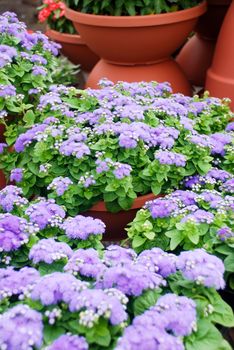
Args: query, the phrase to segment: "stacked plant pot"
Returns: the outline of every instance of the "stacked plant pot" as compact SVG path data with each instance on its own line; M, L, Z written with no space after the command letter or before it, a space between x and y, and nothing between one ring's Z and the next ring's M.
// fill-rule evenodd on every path
M208 0L208 10L199 20L196 27L196 33L188 41L184 46L177 57L176 60L183 70L191 83L194 85L204 87L205 83L206 75L208 69L211 65L217 39L223 20L230 4L232 0Z
M87 87L96 88L99 80L104 77L116 82L120 80L131 82L136 81L169 81L172 85L174 91L183 93L189 95L191 94L191 87L185 75L180 67L171 57L172 53L182 45L195 26L198 19L206 10L206 2L204 2L190 9L170 13L142 16L111 16L95 15L83 13L66 8L66 17L72 21L75 27L86 43L101 59L93 69L87 81Z

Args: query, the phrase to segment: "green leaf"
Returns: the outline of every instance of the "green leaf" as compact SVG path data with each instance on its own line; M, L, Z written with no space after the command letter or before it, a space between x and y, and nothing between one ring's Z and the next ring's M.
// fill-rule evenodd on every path
M51 343L61 335L65 333L65 329L64 328L53 325L45 325L43 330L44 338L45 342L47 345Z
M155 238L155 234L152 230L151 232L144 232L144 236L150 240L153 240Z
M214 311L211 315L210 320L211 318L212 322L219 324L226 327L234 327L234 315L232 309L221 297L218 293L219 292L215 292L214 297L214 301L212 301L212 306L214 307Z
M196 245L199 243L199 239L200 237L199 232L189 232L188 235L189 240Z
M26 124L28 126L32 126L34 124L35 120L35 115L33 111L32 110L28 110L25 115L24 114L23 120Z
M176 230L172 230L167 232L166 231L165 235L170 238L171 238L170 245L170 249L173 250L183 241L184 237L184 233L181 231Z
M139 236L135 236L133 239L132 243L133 249L137 248L141 246L146 242L146 238L144 238Z
M157 195L161 193L161 185L157 182L153 182L151 185L151 189L154 194Z
M144 311L149 309L151 306L155 305L155 304L160 296L161 292L161 290L157 289L153 290L149 290L145 292L140 296L136 298L133 305L134 315L136 316L141 314L145 312Z
M234 272L234 253L232 253L232 254L226 257L224 261L225 269L225 270L230 272Z
M185 339L185 346L186 350L231 350L231 346L224 340L221 334L217 329L216 327L206 320L199 320L198 325L198 330L190 336L186 338Z

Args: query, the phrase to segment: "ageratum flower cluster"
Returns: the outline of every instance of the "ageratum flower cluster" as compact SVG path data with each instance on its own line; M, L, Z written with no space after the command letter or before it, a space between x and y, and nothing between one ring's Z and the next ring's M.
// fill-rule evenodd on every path
M82 247L94 246L100 246L100 241L105 231L105 225L101 220L79 215L72 218L67 216L64 208L55 203L55 199L46 199L42 197L36 199L30 202L24 197L21 189L15 186L10 185L5 187L0 193L0 262L1 266L9 265L16 266L23 261L21 256L19 258L20 249L23 249L24 262L28 261L28 264L32 264L37 265L41 263L51 264L56 261L66 260L72 256L72 251L71 247L75 246L78 247L80 243Z
M172 349L181 350L185 349L180 337L183 336L189 336L196 328L196 305L194 301L186 297L181 297L174 294L167 294L159 298L155 306L152 307L141 315L136 317L131 325L125 329L123 336L119 339L116 350L122 350L126 349L137 350L150 349L154 350L163 348L163 349L168 350Z
M225 155L226 149L233 141L232 133L224 130L225 124L232 115L225 101L211 98L206 95L201 99L196 96L192 98L177 94L172 94L170 86L166 83L128 83L120 82L115 85L107 81L102 81L102 89L81 91L59 85L50 86L50 91L41 96L37 109L40 113L40 121L24 131L16 140L15 151L10 154L3 150L3 160L7 162L7 170L11 169L11 177L18 181L26 194L50 192L50 196L56 199L67 208L70 215L75 210L80 212L86 210L100 200L104 200L107 207L110 211L128 210L137 196L152 192L156 194L167 192L171 188L177 188L187 174L193 175L199 172L199 176L204 176L210 170L212 161L217 161ZM22 171L20 165L25 157L30 157L30 161L25 162Z

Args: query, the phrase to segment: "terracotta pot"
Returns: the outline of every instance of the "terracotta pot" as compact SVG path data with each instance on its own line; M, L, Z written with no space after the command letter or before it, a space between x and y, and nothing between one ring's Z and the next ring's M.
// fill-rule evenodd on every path
M0 190L4 188L6 185L6 179L4 174L2 170L0 170Z
M208 0L208 10L204 15L200 17L196 27L196 34L191 38L188 41L184 46L177 57L176 60L182 68L189 80L193 85L200 86L204 86L205 84L206 74L208 69L211 65L217 39L223 20L230 4L232 0Z
M222 26L219 34L213 59L211 67L208 71L207 75L206 84L206 89L210 91L211 95L222 98L225 97L229 97L232 101L231 106L234 110L234 46L233 42L234 24L234 2L233 0L226 15Z
M156 196L152 193L147 195L141 196L136 198L130 210L126 211L120 211L117 213L112 213L107 210L104 202L100 202L93 206L89 211L82 213L82 215L87 216L91 216L99 219L103 221L106 225L106 232L103 238L104 241L119 241L123 239L127 238L127 234L125 230L127 224L131 222L135 217L138 210L143 207L146 202L162 196Z
M154 79L160 81L160 77L157 79L156 71L160 72L160 67L165 70L163 76L163 80L172 81L174 90L182 92L186 84L188 95L191 91L185 77L177 65L170 57L173 52L184 43L188 35L193 29L196 24L198 17L206 11L206 1L199 5L190 9L171 13L142 16L105 16L88 14L82 13L66 8L66 17L73 21L74 25L84 39L88 46L105 61L100 63L94 70L95 77L92 77L93 72L91 72L87 85L92 85L102 77L106 77L116 82L116 72L112 78L111 71L112 66L106 65L108 63L116 66L115 71L120 67L120 81L123 74L123 66L128 66L123 80L128 81L140 81L144 75L144 68L146 72L146 81L152 66L152 75L150 80ZM170 74L167 74L167 63L170 68ZM173 80L173 74L178 77ZM159 65L157 70L154 65ZM97 68L101 65L102 69ZM106 72L104 67L107 67Z
M62 54L68 58L72 63L76 64L80 64L82 68L86 71L90 71L92 69L99 59L99 58L95 53L90 50L82 39L80 35L76 34L61 33L57 31L51 29L47 29L46 34L50 39L57 42L61 44L62 48L61 49Z

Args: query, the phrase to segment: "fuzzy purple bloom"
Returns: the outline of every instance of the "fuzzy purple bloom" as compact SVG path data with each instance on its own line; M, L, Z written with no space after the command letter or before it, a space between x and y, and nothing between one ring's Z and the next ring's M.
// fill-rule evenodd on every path
M67 272L71 273L76 276L77 275L85 276L86 277L97 278L98 275L102 272L105 267L105 266L101 261L99 257L98 253L95 249L91 248L87 249L79 249L74 252L72 256L67 263L64 268L64 271Z
M83 337L78 336L78 335L65 334L63 335L62 335L57 339L48 347L47 346L46 350L88 350L89 348L88 344L85 338Z
M58 260L70 258L72 256L73 252L69 245L63 242L57 242L52 238L48 238L50 239L43 239L41 240L31 248L29 255L29 259L31 259L35 265L41 262L44 262L48 264L52 264L54 261L58 261Z
M196 249L193 251L186 251L181 253L178 258L177 263L177 267L182 273L185 278L193 281L204 286L213 288L217 289L222 289L226 286L223 277L223 275L225 270L223 262L217 257L213 255L208 254L205 250L201 249Z
M62 207L56 204L54 199L50 199L46 200L45 199L41 199L38 203L32 204L26 209L25 214L29 216L31 222L38 225L40 229L45 229L48 225L52 227L59 227L65 217L66 213Z
M88 239L90 235L102 235L105 231L105 225L101 220L97 219L95 219L89 216L85 217L81 215L77 215L76 217L72 218L71 217L67 218L61 226L61 227L65 232L66 235L71 239L79 239L84 240Z
M21 168L16 168L12 170L11 169L10 180L10 181L21 182L23 178L23 169Z
M186 164L186 157L182 154L177 153L168 151L164 151L160 150L155 152L155 157L159 162L160 164L173 165L177 166L178 167L184 167Z
M10 350L30 350L34 348L41 348L43 340L43 328L42 315L38 312L29 308L27 305L18 305L3 313L0 317L0 348Z

